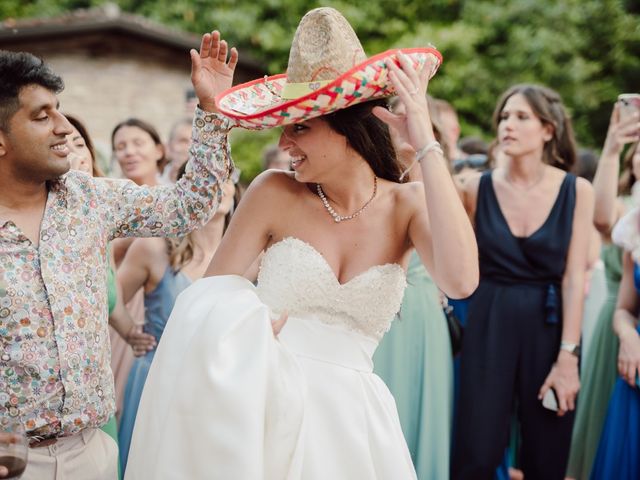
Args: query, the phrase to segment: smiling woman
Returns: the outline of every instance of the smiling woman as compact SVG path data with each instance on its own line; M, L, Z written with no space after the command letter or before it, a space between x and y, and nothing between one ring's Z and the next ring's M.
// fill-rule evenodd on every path
M140 119L130 118L116 125L112 132L112 149L124 175L139 185L145 185L152 186L158 184L159 166L165 162L164 148L157 130L150 124Z
M294 37L287 73L230 88L200 106L216 109L246 128L284 126L279 145L292 159L294 172L270 170L260 175L248 189L204 278L184 291L178 299L150 371L136 421L127 471L127 479L166 478L362 479L373 478L384 480L417 478L392 396L379 377L372 372L372 354L400 308L406 283L405 272L414 248L441 288L454 298L468 296L478 283L477 254L473 232L434 134L424 93L442 58L432 47L388 51L368 59L353 29L342 15L333 8L318 8L304 15ZM390 134L390 125L415 151L423 173L422 182L403 183ZM199 58L226 58L228 48L216 32L203 36ZM404 114L391 113L384 98L396 92L407 107ZM261 266L256 287L242 276L261 254Z
M91 139L85 126L75 117L65 113L67 120L71 123L73 130L67 139L68 141L70 168L84 172L95 177L102 177L104 176L97 164L95 154L95 150Z

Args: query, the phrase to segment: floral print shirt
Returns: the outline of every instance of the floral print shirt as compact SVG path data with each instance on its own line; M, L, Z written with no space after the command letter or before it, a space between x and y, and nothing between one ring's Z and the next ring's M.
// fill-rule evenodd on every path
M233 167L228 149L227 134L231 124L227 118L196 109L193 127L193 139L185 175L176 185L155 187L138 186L130 181L91 177L73 170L50 184L39 236L39 246L35 246L12 221L0 220L0 424L11 417L20 417L29 435L43 437L72 435L85 428L103 426L114 412L115 401L108 328L107 273L109 264L106 253L108 242L116 237L133 236L171 236L182 235L204 223L213 215L221 196L220 184L225 181Z

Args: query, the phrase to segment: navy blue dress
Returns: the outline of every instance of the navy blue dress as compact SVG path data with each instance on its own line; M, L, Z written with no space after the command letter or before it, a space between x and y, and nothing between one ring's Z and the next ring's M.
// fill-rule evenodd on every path
M570 446L573 413L561 417L543 407L537 395L557 356L562 333L562 310L561 283L565 270L571 235L576 198L575 175L566 174L549 215L541 227L525 239L513 235L501 210L493 186L491 171L482 175L479 186L475 221L480 263L480 285L470 300L468 319L461 353L460 394L455 425L452 479L492 480L509 440L511 418L515 407L521 430L520 467L528 480L542 479L546 480L563 479Z
M640 479L640 390L638 386L632 387L621 378L618 378L610 401L604 426L591 475L591 480L636 480ZM640 267L634 263L634 281L636 289L640 296Z

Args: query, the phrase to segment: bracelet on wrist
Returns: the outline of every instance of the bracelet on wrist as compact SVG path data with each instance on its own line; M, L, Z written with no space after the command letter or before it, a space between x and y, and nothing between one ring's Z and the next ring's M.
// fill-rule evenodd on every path
M575 343L566 341L561 341L560 347L560 351L565 351L573 355L578 358L580 358L581 351L581 347L579 343Z
M420 149L416 151L415 159L408 168L404 170L399 178L400 183L406 177L416 164L421 162L424 157L430 152L434 152L438 153L444 157L444 153L441 144L437 141L432 141Z
M440 155L444 155L444 153L441 144L437 141L434 140L423 147L416 152L416 158L415 156L417 162L421 162L426 155L428 153L432 151L439 153Z

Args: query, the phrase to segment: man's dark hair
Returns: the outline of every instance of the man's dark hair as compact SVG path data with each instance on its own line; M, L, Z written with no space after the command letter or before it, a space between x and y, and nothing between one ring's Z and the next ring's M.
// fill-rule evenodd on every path
M0 130L7 131L10 120L20 107L18 97L21 89L29 85L39 85L55 93L62 92L64 84L61 78L53 72L43 60L31 54L24 52L13 52L0 50Z

